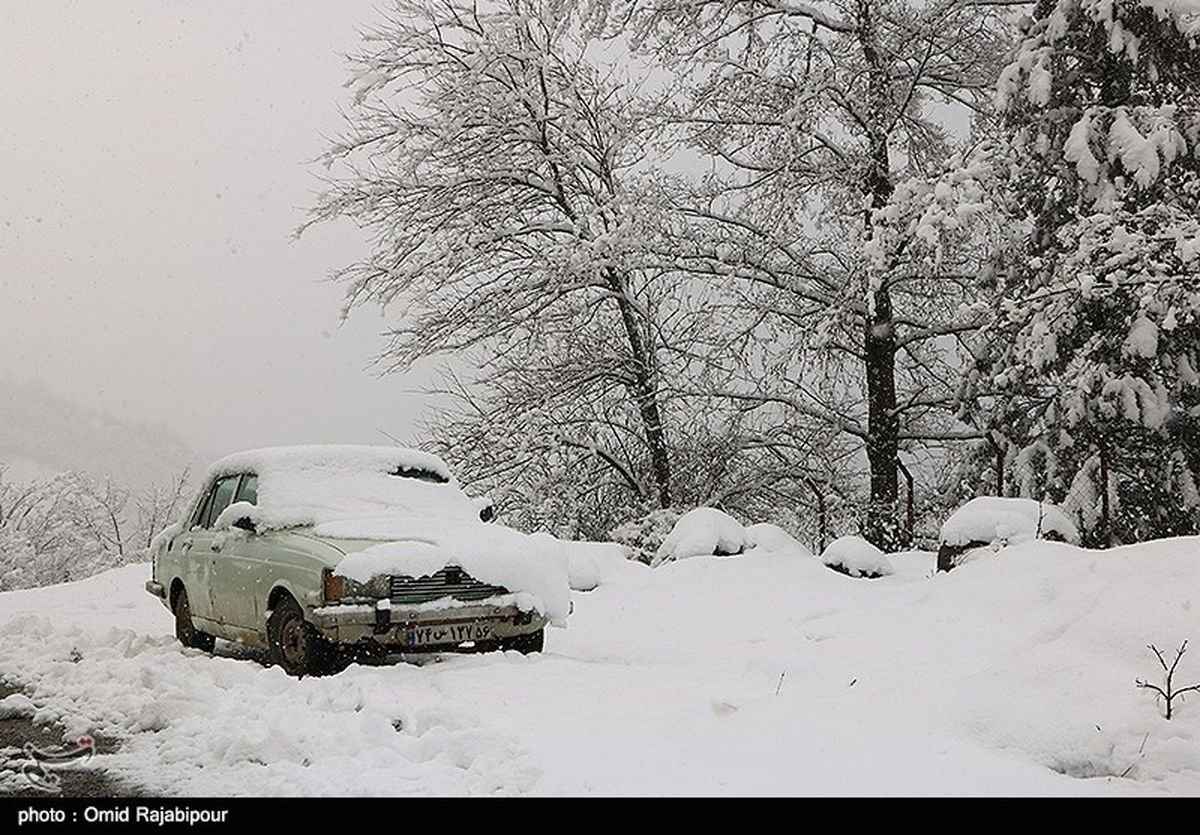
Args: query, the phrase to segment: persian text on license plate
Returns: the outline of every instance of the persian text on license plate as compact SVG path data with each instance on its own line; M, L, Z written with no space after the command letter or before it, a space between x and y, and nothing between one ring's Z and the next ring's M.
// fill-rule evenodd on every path
M436 626L408 628L401 633L405 644L409 646L448 645L491 640L495 637L492 628L485 624L450 624Z

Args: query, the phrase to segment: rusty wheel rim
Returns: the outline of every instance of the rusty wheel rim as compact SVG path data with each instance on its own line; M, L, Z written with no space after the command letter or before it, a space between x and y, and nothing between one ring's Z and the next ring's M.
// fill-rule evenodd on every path
M280 633L280 650L282 658L288 667L297 668L304 662L305 638L303 622L301 618L293 616L288 618L281 626Z
M177 635L181 641L186 646L190 646L192 643L194 628L190 616L190 609L187 598L186 592L182 592L176 606L176 627Z

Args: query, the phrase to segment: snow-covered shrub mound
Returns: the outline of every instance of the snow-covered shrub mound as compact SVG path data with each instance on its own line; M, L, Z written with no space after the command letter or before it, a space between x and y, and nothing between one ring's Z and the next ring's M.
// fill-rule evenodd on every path
M828 567L852 577L860 577L872 579L894 574L894 568L881 550L860 536L847 535L839 538L830 543L821 555L822 562Z
M563 546L567 555L570 589L578 591L591 591L600 585L604 577L617 567L627 562L632 558L630 549L623 545L608 542L564 541Z
M1036 539L1055 539L1077 545L1080 539L1076 527L1061 509L1051 504L1023 498L979 497L969 501L952 515L942 526L940 538L943 544L954 547L973 545L1009 545Z
M680 517L657 551L652 565L691 557L708 555L725 556L743 553L747 544L746 530L736 519L715 508L702 507L691 510Z
M646 564L652 563L659 548L682 514L675 509L657 509L640 518L622 524L612 530L609 535L612 541L627 547L630 551L631 558Z
M781 527L770 523L759 523L745 527L746 547L757 552L786 554L801 557L814 557L813 553Z

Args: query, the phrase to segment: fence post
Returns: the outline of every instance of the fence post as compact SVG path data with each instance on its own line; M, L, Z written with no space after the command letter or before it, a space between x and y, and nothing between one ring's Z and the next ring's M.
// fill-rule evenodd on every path
M1107 548L1111 547L1112 533L1110 511L1108 465L1107 445L1103 436L1099 442L1099 460L1101 496L1101 541L1102 547Z
M914 481L913 477L908 469L901 460L897 457L896 461L900 471L906 479L907 487L906 518L906 547L912 547L914 536L915 517L914 508Z
M813 492L817 502L818 518L818 553L824 551L827 533L827 509L825 496L816 483L812 478L805 478L805 481Z
M987 439L995 454L996 468L996 497L1004 497L1004 481L1006 457L1006 449L995 440L995 430L991 430L987 435Z

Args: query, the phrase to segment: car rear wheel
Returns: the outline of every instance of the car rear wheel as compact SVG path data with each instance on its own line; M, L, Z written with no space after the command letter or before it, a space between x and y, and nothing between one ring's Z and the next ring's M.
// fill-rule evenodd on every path
M501 640L499 646L500 651L517 651L523 654L539 653L543 651L545 632L544 628L535 632Z
M205 652L212 652L215 645L215 640L214 636L196 629L193 622L186 589L181 588L178 593L174 604L175 626L175 635L183 646L199 649Z
M269 652L271 660L289 674L295 676L333 674L344 668L346 659L337 648L321 635L304 618L302 608L289 596L283 598L273 607L268 623Z

